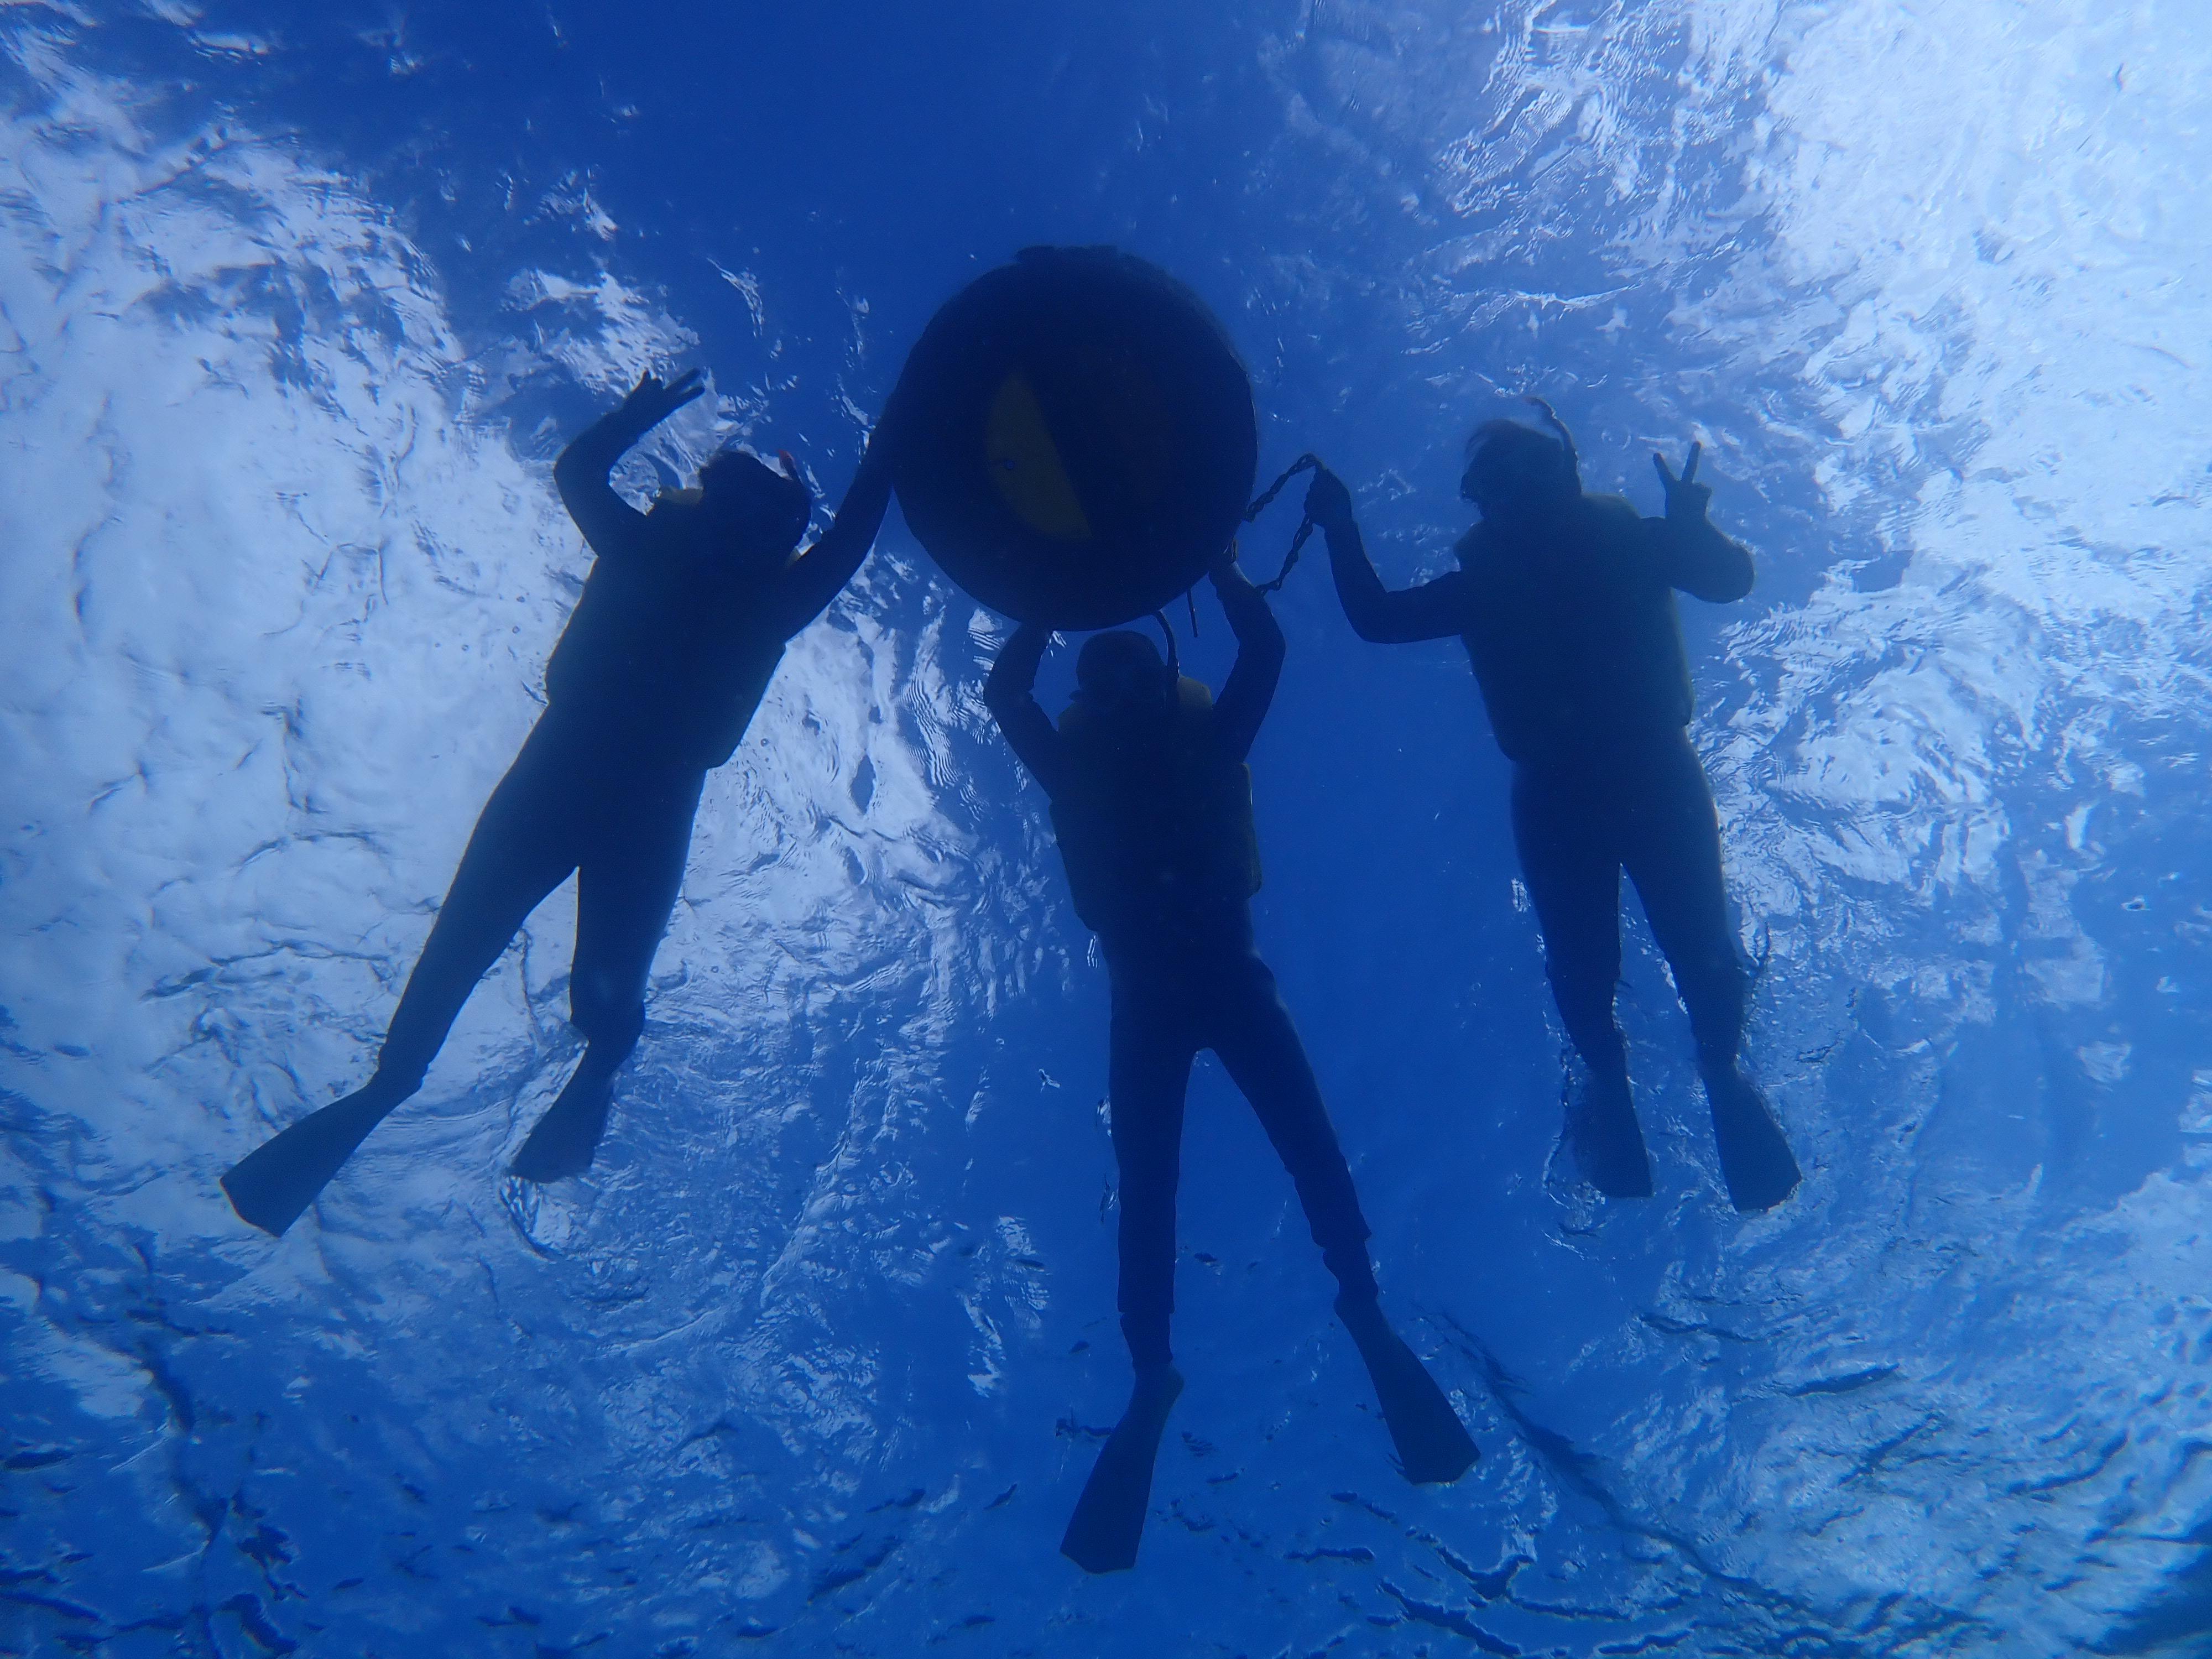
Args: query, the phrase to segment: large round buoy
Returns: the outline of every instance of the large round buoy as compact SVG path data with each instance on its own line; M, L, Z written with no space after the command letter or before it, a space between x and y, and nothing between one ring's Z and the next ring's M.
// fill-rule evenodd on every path
M1258 443L1249 377L1224 330L1197 295L1155 265L1110 247L1036 247L978 278L940 308L912 350L899 386L908 435L897 465L896 486L908 525L948 575L982 604L1020 619L1067 631L1113 627L1158 609L1195 582L1235 535L1252 488Z

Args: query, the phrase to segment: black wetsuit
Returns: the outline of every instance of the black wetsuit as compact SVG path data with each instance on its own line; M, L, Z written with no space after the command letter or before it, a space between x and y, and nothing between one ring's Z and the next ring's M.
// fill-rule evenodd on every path
M692 822L706 773L731 757L790 639L826 606L866 554L883 507L873 500L783 568L766 569L729 545L694 506L673 501L641 514L610 487L610 471L637 434L616 413L575 439L555 466L562 498L597 558L577 605L546 667L547 708L484 807L386 1035L377 1071L379 1085L416 1088L466 999L538 904L572 872L578 875L578 925L569 993L571 1019L590 1044L588 1063L607 1073L631 1052L641 1032L647 976L684 877Z
M1259 881L1244 758L1270 704L1284 656L1283 637L1262 597L1246 584L1223 593L1240 653L1217 704L1193 681L1182 682L1178 706L1138 722L1085 720L1080 704L1057 729L1033 698L1033 678L1048 635L1017 635L994 668L985 697L1012 746L1048 793L1079 915L1097 933L1109 967L1112 1001L1109 1068L1111 1133L1121 1182L1119 1312L1133 1358L1140 1370L1169 1362L1182 1126L1189 1071L1199 1050L1212 1048L1252 1106L1294 1182L1315 1240L1346 1295L1371 1304L1376 1291L1364 1244L1370 1234L1311 1069L1269 970L1255 952L1248 901Z
M1328 538L1336 584L1349 620L1364 640L1395 643L1459 635L1466 643L1499 748L1514 762L1513 824L1525 879L1544 933L1547 973L1568 1034L1592 1069L1618 1075L1626 1063L1613 1007L1620 972L1619 878L1626 868L1688 1010L1702 1063L1725 1070L1735 1064L1743 1025L1747 979L1728 914L1715 804L1687 731L1693 700L1674 595L1676 588L1716 604L1742 599L1753 581L1750 552L1705 522L1643 518L1620 496L1584 495L1514 533L1480 522L1458 544L1461 568L1407 592L1383 590L1354 531Z

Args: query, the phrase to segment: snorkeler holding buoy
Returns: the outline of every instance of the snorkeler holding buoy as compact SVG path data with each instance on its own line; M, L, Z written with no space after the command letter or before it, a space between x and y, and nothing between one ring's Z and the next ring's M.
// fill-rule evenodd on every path
M1689 1014L1727 1189L1739 1212L1767 1211L1797 1188L1801 1171L1770 1109L1738 1063L1749 982L1729 918L1716 807L1688 728L1693 696L1674 595L1677 589L1716 605L1741 600L1753 584L1751 553L1707 522L1711 487L1695 481L1700 447L1693 444L1679 477L1655 454L1667 501L1663 518L1643 518L1625 498L1584 493L1573 440L1547 404L1531 398L1547 417L1548 433L1513 420L1487 420L1472 435L1462 488L1481 517L1455 548L1460 568L1407 591L1386 591L1365 554L1347 489L1325 468L1316 471L1305 508L1326 536L1339 596L1355 632L1370 642L1401 643L1459 635L1467 647L1498 744L1513 763L1512 821L1524 879L1544 936L1547 974L1565 1030L1589 1070L1587 1086L1569 1109L1565 1133L1583 1176L1608 1197L1647 1197L1653 1190L1650 1162L1635 1112L1613 998L1621 965L1619 877L1626 869Z
M1364 1357L1407 1477L1417 1482L1454 1481L1476 1462L1476 1447L1445 1395L1383 1317L1366 1245L1370 1231L1306 1055L1254 940L1249 902L1261 878L1247 754L1273 697L1285 641L1262 593L1236 568L1231 537L1245 513L1258 446L1249 375L1218 324L1195 295L1155 267L1111 248L1030 248L949 301L918 342L900 380L914 430L896 464L905 520L951 576L981 601L1021 621L990 672L983 698L1017 756L1045 791L1078 915L1097 934L1109 969L1112 1003L1109 1087L1111 1139L1120 1174L1120 1315L1136 1373L1128 1407L1101 1451L1061 1542L1064 1553L1092 1573L1134 1565L1163 1428L1183 1384L1170 1349L1181 1141L1187 1085L1198 1051L1212 1048L1254 1108L1294 1182L1312 1234L1340 1288L1335 1306ZM1178 599L1209 574L1239 644L1218 701L1127 623ZM1034 698L1035 676L1055 630L1092 632L1078 657L1076 698L1055 726Z
M693 489L665 492L648 513L631 507L610 485L612 466L650 429L705 392L696 370L666 384L647 374L621 404L569 444L554 467L562 498L596 560L546 669L546 708L483 809L387 1030L374 1073L361 1089L295 1124L231 1169L222 1183L241 1218L278 1236L308 1206L376 1124L415 1093L467 998L536 907L573 872L578 876L578 923L569 992L571 1019L587 1043L576 1071L520 1150L513 1173L548 1182L588 1169L608 1120L615 1075L641 1036L647 977L684 874L693 819L707 774L728 761L741 739L790 640L822 613L866 556L889 505L892 434L879 426L831 526L803 553L794 552L812 514L812 496L787 454L779 471L741 449L726 448L702 466Z
M1198 1051L1211 1048L1252 1106L1293 1181L1313 1237L1340 1286L1335 1306L1367 1365L1407 1477L1414 1482L1452 1482L1476 1462L1476 1448L1445 1396L1382 1316L1366 1244L1370 1232L1312 1071L1270 970L1255 951L1249 901L1261 882L1247 755L1271 702L1284 658L1284 639L1262 593L1224 556L1210 574L1238 642L1238 655L1217 702L1200 681L1180 675L1144 635L1121 629L1094 634L1078 655L1076 698L1054 726L1031 694L1050 633L1031 623L1016 630L992 669L984 698L1017 756L1044 789L1078 915L1100 940L1112 986L1109 1088L1111 1138L1120 1176L1119 1313L1137 1376L1127 1409L1104 1447L1066 1534L1063 1552L1093 1573L1133 1565L1163 1425L1183 1385L1170 1349L1180 1149L1187 1085Z

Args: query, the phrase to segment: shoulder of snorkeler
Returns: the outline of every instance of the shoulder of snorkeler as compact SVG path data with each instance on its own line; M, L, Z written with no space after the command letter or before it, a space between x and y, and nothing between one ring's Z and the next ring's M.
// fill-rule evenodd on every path
M1622 495L1589 493L1583 497L1581 516L1588 534L1597 544L1641 547L1644 544L1646 519L1637 507Z

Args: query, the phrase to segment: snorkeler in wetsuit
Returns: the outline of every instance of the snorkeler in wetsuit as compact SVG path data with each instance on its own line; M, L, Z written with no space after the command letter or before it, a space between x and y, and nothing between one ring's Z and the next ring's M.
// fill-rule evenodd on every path
M1368 641L1397 643L1459 635L1468 648L1497 742L1513 763L1512 821L1524 878L1545 939L1547 971L1565 1027L1589 1069L1588 1088L1569 1110L1566 1134L1584 1176L1610 1197L1650 1196L1651 1169L1634 1110L1614 1000L1621 960L1619 880L1627 869L1689 1014L1726 1184L1737 1210L1765 1211L1797 1187L1801 1172L1765 1101L1738 1065L1749 981L1729 923L1715 803L1688 732L1693 695L1674 596L1677 588L1713 604L1742 599L1754 580L1751 553L1706 521L1711 488L1694 480L1700 448L1693 445L1680 477L1654 455L1667 498L1664 518L1644 519L1621 496L1584 494L1571 436L1541 403L1553 433L1509 420L1486 421L1472 436L1462 490L1481 516L1455 549L1461 568L1408 591L1385 591L1366 556L1346 486L1324 468L1310 488L1306 512L1326 534L1339 595L1353 629Z
M280 1235L313 1200L374 1126L416 1091L466 999L539 902L573 872L578 876L578 922L569 993L571 1019L587 1042L578 1068L514 1158L514 1174L548 1182L588 1169L606 1123L615 1074L641 1035L647 975L683 879L694 815L707 773L726 762L743 737L786 647L834 599L867 555L887 507L891 481L887 431L872 442L832 526L801 555L793 552L811 514L811 496L787 456L781 473L744 451L728 448L705 463L692 489L665 493L647 514L630 507L610 486L611 469L647 431L705 391L696 370L667 385L647 374L621 404L568 445L554 467L557 489L596 561L545 671L546 708L485 805L387 1030L374 1075L361 1089L295 1124L233 1168L222 1182L240 1217Z
M1097 933L1109 969L1112 1003L1109 1053L1110 1129L1120 1176L1119 1313L1137 1376L1128 1409L1101 1453L1061 1548L1093 1573L1133 1564L1160 1433L1182 1383L1170 1348L1181 1136L1188 1075L1199 1049L1212 1048L1255 1109L1293 1180L1316 1243L1340 1287L1335 1306L1364 1358L1407 1477L1416 1482L1450 1482L1474 1462L1477 1450L1440 1389L1383 1318L1365 1243L1370 1234L1310 1066L1269 970L1255 952L1249 902L1261 879L1247 755L1269 707L1284 658L1284 639L1263 596L1225 556L1211 573L1238 642L1238 657L1217 702L1199 681L1178 676L1143 635L1117 629L1092 636L1079 655L1077 697L1055 726L1033 697L1034 679L1051 634L1026 623L1008 640L988 678L984 698L1016 754L1045 790L1078 915Z

